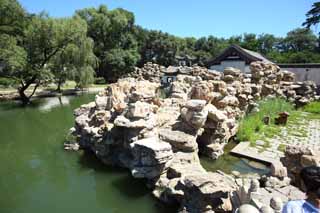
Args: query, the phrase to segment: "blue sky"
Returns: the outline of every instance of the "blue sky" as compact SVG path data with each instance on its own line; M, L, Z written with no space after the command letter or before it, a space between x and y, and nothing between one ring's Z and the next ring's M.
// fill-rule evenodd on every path
M198 37L212 35L219 37L228 37L245 33L254 33L258 34L265 33L271 33L277 36L283 36L289 31L300 26L305 19L305 14L311 7L314 0L49 0L19 0L23 7L30 12L35 12L46 11L52 16L56 17L71 16L75 10L87 7L96 7L101 4L106 4L110 10L119 7L134 12L137 24L145 28L160 30L179 36L191 36Z

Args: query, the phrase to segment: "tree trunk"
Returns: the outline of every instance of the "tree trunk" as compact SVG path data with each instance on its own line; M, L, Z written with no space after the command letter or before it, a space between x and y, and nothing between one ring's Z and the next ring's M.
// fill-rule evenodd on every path
M28 88L22 87L18 89L19 97L20 95L20 100L21 100L23 105L26 105L30 103L30 98L25 94L25 90Z
M18 92L23 105L26 105L30 103L30 100L31 98L34 94L36 90L39 85L39 84L36 85L31 95L29 96L26 95L25 92L29 87L31 84L35 82L36 78L36 76L33 76L31 79L24 84L25 83L21 82L21 87L18 88Z
M57 83L57 87L56 91L59 93L61 93L61 87L63 80L62 82L62 77L60 77Z

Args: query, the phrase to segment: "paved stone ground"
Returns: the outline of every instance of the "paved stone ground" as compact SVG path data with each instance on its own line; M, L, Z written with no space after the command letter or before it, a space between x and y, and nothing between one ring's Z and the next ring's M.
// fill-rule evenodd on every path
M302 119L296 122L285 127L281 127L281 133L271 138L266 138L262 141L263 140L256 141L256 147L251 147L248 142L242 142L230 152L236 154L253 159L270 163L281 160L279 159L284 156L284 150L285 146L289 145L302 146L308 146L314 150L320 150L320 119L312 119L308 118L307 114L303 114Z

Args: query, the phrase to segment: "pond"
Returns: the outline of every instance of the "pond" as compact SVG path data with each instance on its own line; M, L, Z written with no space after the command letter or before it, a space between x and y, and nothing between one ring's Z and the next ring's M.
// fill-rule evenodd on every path
M74 97L59 97L36 100L31 106L22 107L16 102L0 103L0 133L1 137L0 144L0 213L34 213L38 212L55 213L73 212L82 213L122 213L131 212L148 213L177 212L175 207L166 207L153 198L150 191L142 180L132 178L128 170L113 168L104 165L91 154L83 152L67 152L63 150L63 143L70 128L74 125L73 110L83 104L94 100L94 95L83 95ZM256 172L261 174L267 171L265 167L259 168L251 166L250 162L230 155L229 151L235 144L230 142L225 150L226 154L215 161L201 158L202 165L208 170L213 171L219 169L229 173L234 169L243 173Z
M225 147L224 152L225 153L216 160L212 160L208 158L204 157L201 157L201 163L204 168L208 171L213 171L220 170L230 175L232 171L236 171L241 173L242 174L257 173L261 175L264 175L270 173L270 169L267 165L257 162L242 158L231 155L230 152L237 144L237 143L231 140Z
M0 213L35 213L39 212L52 213L76 212L81 213L122 213L131 212L148 213L175 212L174 208L165 207L152 197L151 192L141 180L133 179L127 170L111 168L101 164L94 156L81 152L67 152L63 150L63 144L66 135L74 123L73 110L83 104L93 100L94 95L85 95L77 97L67 97L43 99L26 108L21 107L15 102L0 103L0 163Z

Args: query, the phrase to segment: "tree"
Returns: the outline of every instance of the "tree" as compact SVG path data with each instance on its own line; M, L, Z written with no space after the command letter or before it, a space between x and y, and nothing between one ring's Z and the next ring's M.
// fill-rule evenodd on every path
M275 50L277 47L280 41L280 39L275 37L274 35L270 34L260 34L257 39L258 45L258 49L257 51L261 53L266 55L271 52Z
M146 37L142 44L142 47L140 47L140 51L142 64L147 62L149 61L160 64L166 66L172 65L175 64L175 57L178 52L179 47L178 46L178 42L175 36L169 35L168 33L164 33L160 31L153 31L153 30L148 32Z
M26 13L17 0L0 0L0 34L5 34L13 36L22 35L24 26L26 24L27 18L26 20L27 15Z
M140 57L138 50L138 44L133 34L134 26L134 16L132 13L122 9L117 9L110 11L103 5L98 8L89 8L77 11L77 14L85 20L88 25L88 36L92 38L95 42L94 51L99 60L99 65L97 73L105 78L108 82L112 82L125 73L133 70Z
M317 46L317 38L310 29L300 28L298 28L288 32L286 37L283 41L283 45L284 51L292 51L297 52L306 50L311 51L315 50Z
M68 45L64 50L60 52L55 56L50 64L50 70L54 76L54 79L57 86L57 91L61 93L61 85L68 79L75 80L77 84L75 87L82 88L94 82L94 68L97 67L97 59L93 52L93 40L84 36L80 40Z
M247 49L254 51L258 51L259 47L258 38L257 40L256 34L250 33L245 33L243 36L242 43L241 41L241 46Z
M1 75L18 80L20 84L18 92L23 103L25 104L29 103L38 86L52 78L52 74L50 70L50 64L54 58L56 56L62 52L70 44L77 42L86 36L87 30L86 23L80 18L76 16L72 18L60 19L53 19L42 13L31 17L30 20L23 30L22 40L19 44L17 37L12 37L6 42L1 42L0 59L4 65L4 67L0 72ZM29 96L24 92L34 83L34 90ZM8 37L8 34L1 34L2 37Z
M307 12L306 16L307 16L306 20L302 25L310 29L311 26L315 26L319 24L320 20L320 2L315 2L312 6L312 8Z

